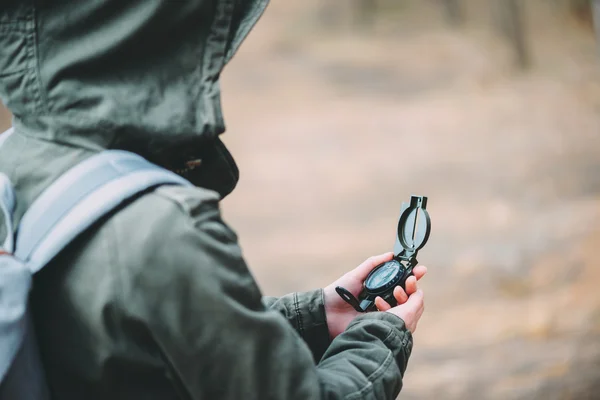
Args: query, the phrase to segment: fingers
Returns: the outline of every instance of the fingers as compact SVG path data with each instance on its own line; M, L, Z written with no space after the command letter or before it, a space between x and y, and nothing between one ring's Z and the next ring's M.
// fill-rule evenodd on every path
M377 296L375 300L375 304L378 310L381 311L387 311L392 308L386 301L381 298L382 297Z
M377 266L387 261L390 261L393 257L393 252L388 252L383 254L375 256L370 257L365 261L358 266L353 272L357 273L356 274L356 278L362 280L366 279L367 275Z
M408 300L408 296L406 292L400 286L396 286L398 287L395 287L393 293L394 297L398 303L399 304L403 304Z
M418 290L417 292L413 294L405 304L412 310L413 314L413 320L410 329L413 334L417 328L418 321L419 321L424 311L424 296L422 290Z
M409 307L413 308L417 310L424 307L424 295L423 291L419 289L413 294L409 296L408 300L405 304Z
M394 307L387 311L401 318L405 323L407 329L414 333L417 327L418 322L422 315L424 310L424 296L422 290L418 290L412 294L404 304Z
M413 313L415 319L418 320L421 316L424 310L424 295L422 290L419 290L410 296L408 300L404 305L407 309Z
M416 292L418 290L418 286L417 281L421 279L427 272L427 267L420 265L413 269L413 276L409 276L405 282L406 294L409 296ZM401 304L403 303L398 303Z
M417 284L417 280L413 275L407 279L406 284L406 292L402 287L398 286L394 288L393 295L396 300L398 305L406 303L410 296L418 290ZM390 307L388 303L384 301L381 297L377 297L375 301L377 308L381 311L387 311Z
M415 279L420 280L427 272L427 267L422 265L420 265L413 268L413 275L417 278Z
M410 276L406 279L405 286L405 290L407 295L409 296L416 292L418 288L417 283L417 278L414 276Z
M412 271L416 276L411 276L406 280L405 285L406 290L399 286L395 287L393 293L394 297L399 305L406 303L410 296L418 291L418 287L417 280L421 278L426 274L427 270L426 266L418 266ZM389 304L382 299L383 298L378 297L375 301L377 308L381 311L386 311L390 308Z
M409 297L403 289L399 286L394 288L393 294L398 304L402 304L406 303ZM379 311L386 311L392 308L388 303L379 296L377 296L375 300L375 305Z

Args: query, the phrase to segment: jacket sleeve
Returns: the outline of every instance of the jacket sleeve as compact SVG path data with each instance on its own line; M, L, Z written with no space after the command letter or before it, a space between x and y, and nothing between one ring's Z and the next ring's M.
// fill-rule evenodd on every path
M331 342L325 314L323 292L322 288L314 291L292 293L281 297L264 296L262 300L266 307L279 312L298 333L303 338L313 355L313 359L318 362Z
M293 400L316 399L395 399L402 386L402 379L412 347L412 339L402 320L388 313L372 313L356 318L344 332L334 339L319 362L315 364L311 351L301 336L306 330L301 310L296 329L278 311L265 307L260 291L245 264L235 235L221 219L216 198L208 198L197 204L180 194L178 204L151 228L157 233L145 236L145 254L129 254L131 263L137 262L143 265L129 280L132 286L125 290L125 299L136 325L142 324L160 351L177 386L189 399L280 399ZM196 189L180 188L184 192Z

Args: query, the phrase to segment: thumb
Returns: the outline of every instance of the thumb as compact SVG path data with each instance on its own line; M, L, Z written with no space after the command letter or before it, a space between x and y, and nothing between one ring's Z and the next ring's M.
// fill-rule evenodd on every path
M379 312L380 311L387 311L391 309L392 308L389 304L379 296L377 296L375 300L375 304Z

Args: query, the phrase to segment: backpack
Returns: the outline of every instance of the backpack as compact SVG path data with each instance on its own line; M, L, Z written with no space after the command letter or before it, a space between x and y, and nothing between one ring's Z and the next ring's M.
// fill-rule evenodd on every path
M7 237L0 247L0 400L48 400L50 396L38 351L28 301L33 276L43 268L72 241L106 214L117 209L134 196L153 188L166 184L193 186L190 182L173 173L151 163L136 154L115 150L106 150L88 158L62 175L37 198L26 212L15 231L11 218L16 204L14 188L6 175L0 173L0 211L4 216ZM0 136L0 146L13 131L9 130Z

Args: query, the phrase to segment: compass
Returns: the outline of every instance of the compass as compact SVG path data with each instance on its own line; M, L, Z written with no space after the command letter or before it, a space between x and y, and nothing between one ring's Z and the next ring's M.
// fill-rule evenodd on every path
M338 286L335 291L358 312L376 311L374 302L376 297L380 296L393 307L398 304L393 295L393 291L396 286L401 286L404 290L406 280L412 273L413 268L418 264L416 256L418 252L428 242L431 226L430 218L426 209L427 197L421 196L411 196L410 203L403 203L398 222L396 241L394 247L394 255L393 259L377 266L371 271L365 280L361 292L357 298L345 288Z

